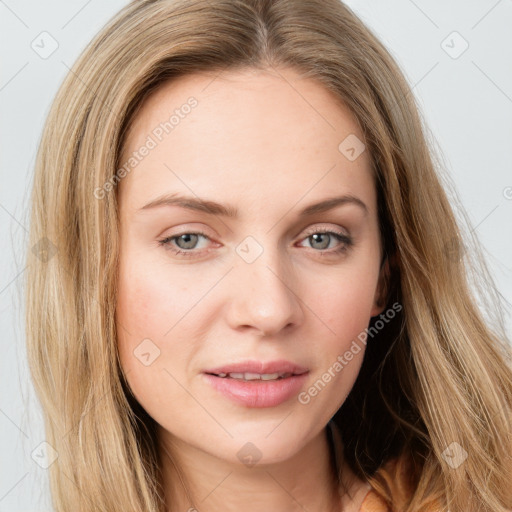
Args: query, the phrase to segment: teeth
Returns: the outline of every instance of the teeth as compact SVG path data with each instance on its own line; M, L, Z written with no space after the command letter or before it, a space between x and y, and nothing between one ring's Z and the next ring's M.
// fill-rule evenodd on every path
M272 374L265 374L257 375L256 379L257 378L259 378L262 380L273 380L278 378L282 378L287 374L283 374L276 373Z
M230 378L244 380L248 381L253 380L276 380L282 378L286 378L292 375L289 373L278 373L266 374L248 373L250 372L242 373L235 373L233 372L228 374L224 373L217 374L220 377L225 377L229 376Z

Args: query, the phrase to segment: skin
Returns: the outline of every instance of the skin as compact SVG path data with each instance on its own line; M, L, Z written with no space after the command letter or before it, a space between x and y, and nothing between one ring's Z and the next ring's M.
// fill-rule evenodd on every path
M117 314L119 355L130 386L138 401L158 424L168 511L185 511L192 506L176 476L171 460L178 464L190 484L201 512L279 510L284 512L341 510L332 476L325 426L349 394L362 364L365 345L307 405L293 398L275 407L253 408L232 402L205 382L203 370L243 359L286 359L309 368L306 391L345 353L374 316L385 310L379 301L383 289L381 259L376 192L367 150L352 162L337 148L350 133L365 139L349 110L316 80L301 77L293 68L266 70L249 69L188 75L166 84L149 97L131 125L122 155L123 162L147 140L148 134L193 95L199 104L119 183L120 231L120 258ZM168 205L141 210L144 205L166 192L191 195L239 208L240 218L233 219ZM366 204L368 211L349 203L300 220L296 213L308 205L341 194L353 194ZM351 492L343 498L344 511L357 511L369 487L343 467L343 480ZM235 249L248 236L253 236L264 252L250 264ZM310 236L323 228L349 234L354 244L338 255L333 250L344 244L328 234L317 240ZM262 453L257 464L249 468L236 454L249 441ZM160 355L147 367L133 354L143 339L151 339L149 352ZM207 234L184 242L174 239L165 248L158 241L166 237L196 232L199 228ZM190 257L173 254L170 247L196 254Z

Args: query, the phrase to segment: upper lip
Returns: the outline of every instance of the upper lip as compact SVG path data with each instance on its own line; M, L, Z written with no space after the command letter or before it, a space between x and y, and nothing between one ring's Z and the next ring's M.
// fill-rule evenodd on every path
M221 366L205 370L205 373L215 374L228 373L254 373L259 374L288 373L297 374L295 375L306 373L308 369L292 362L284 360L279 360L266 362L254 360L249 360L241 362L226 364Z

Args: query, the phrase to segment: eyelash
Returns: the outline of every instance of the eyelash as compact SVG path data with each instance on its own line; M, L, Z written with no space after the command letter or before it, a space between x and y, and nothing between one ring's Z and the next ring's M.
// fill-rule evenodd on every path
M342 254L348 251L353 246L353 240L348 236L338 231L317 229L307 233L305 237L301 240L304 240L315 234L327 234L334 235L338 241L343 242L338 248L329 250L321 250L313 251L321 255L328 254L334 255L337 254ZM200 231L191 231L167 237L158 241L159 245L163 246L166 250L170 250L173 254L186 257L194 257L196 254L193 249L187 250L176 249L171 246L170 242L186 234L199 235L209 239L208 235Z

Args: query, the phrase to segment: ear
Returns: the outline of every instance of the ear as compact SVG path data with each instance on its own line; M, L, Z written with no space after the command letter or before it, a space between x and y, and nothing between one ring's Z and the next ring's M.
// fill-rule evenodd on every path
M374 303L371 312L372 317L379 315L383 312L387 304L391 272L390 267L390 258L386 256L381 265L378 281L374 298Z

